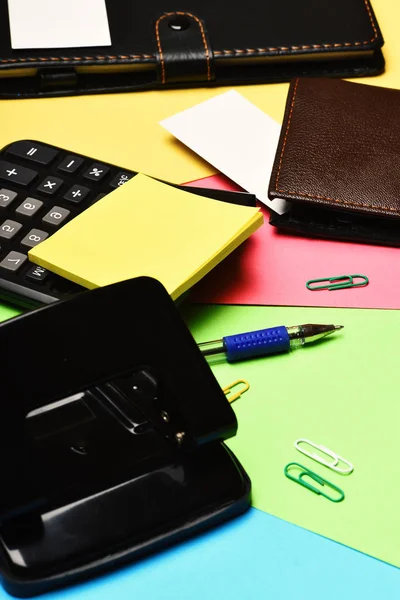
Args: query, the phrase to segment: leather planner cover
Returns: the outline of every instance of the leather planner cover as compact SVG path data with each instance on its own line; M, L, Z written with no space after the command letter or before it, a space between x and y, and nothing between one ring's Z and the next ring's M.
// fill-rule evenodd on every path
M153 0L149 2L138 2L134 0L106 0L111 46L98 47L12 50L7 4L6 0L0 3L0 97L28 97L128 91L144 89L191 86L233 85L288 81L297 76L317 76L350 77L376 75L384 70L384 60L381 50L383 39L369 0L250 0L232 3L221 0L188 0L178 2L169 0Z
M400 95L399 90L328 78L299 78L292 81L289 90L282 127L268 190L270 198L283 198L291 202L291 209L283 215L271 214L269 223L285 230L309 235L396 246L400 246Z

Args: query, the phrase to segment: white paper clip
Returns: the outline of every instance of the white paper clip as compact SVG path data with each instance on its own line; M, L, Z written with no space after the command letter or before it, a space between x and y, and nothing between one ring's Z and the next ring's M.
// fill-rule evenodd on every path
M318 445L308 439L300 438L295 441L294 445L297 450L312 459L324 465L332 470L344 475L350 474L354 470L354 466L350 462L336 454L336 453L322 445ZM300 444L307 444L325 454L331 458L333 462L329 461L313 452L309 452L300 446ZM348 465L348 469L343 469L338 466L340 462Z

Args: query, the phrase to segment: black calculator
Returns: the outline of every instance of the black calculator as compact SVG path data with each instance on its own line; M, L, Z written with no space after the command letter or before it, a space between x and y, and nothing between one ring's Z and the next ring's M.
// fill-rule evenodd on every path
M18 140L0 150L0 299L23 308L31 309L69 297L86 289L31 262L28 257L29 250L61 228L66 223L109 193L134 177L138 173L96 159L35 140ZM246 206L256 206L256 198L253 194L179 185L163 182L205 197Z

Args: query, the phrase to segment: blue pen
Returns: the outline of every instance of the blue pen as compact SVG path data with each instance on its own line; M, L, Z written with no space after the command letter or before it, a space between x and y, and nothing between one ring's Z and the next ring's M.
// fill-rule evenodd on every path
M232 362L243 360L250 358L286 352L292 349L300 347L306 344L315 342L328 335L343 328L342 325L306 324L288 327L281 326L228 336L221 339L198 344L201 351L204 356L208 356L220 354L224 354L227 361Z

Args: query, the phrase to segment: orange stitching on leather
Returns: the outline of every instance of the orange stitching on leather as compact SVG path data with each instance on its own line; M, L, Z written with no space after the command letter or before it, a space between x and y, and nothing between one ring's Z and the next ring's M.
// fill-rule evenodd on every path
M157 44L160 57L161 67L161 81L164 85L166 83L165 68L165 62L163 53L161 43L159 32L159 25L162 20L167 17L175 15L184 16L188 16L196 21L199 26L200 31L205 50L207 67L207 79L209 82L211 78L210 57L210 53L208 47L204 29L202 22L194 15L187 12L178 11L166 13L160 16L155 25L156 33Z
M299 82L299 78L297 78L294 86L293 95L290 107L287 124L280 157L278 168L275 181L275 189L279 192L284 190L279 189L279 180L282 167L282 164L288 136L290 126L293 112L296 95Z
M374 32L374 36L373 39L376 39L378 36L376 25L373 19L371 7L368 2L367 0L364 0L365 7L367 11L370 21L372 27Z
M135 59L156 59L155 55L149 54L135 54L133 55L119 55L93 56L71 57L30 57L22 58L0 59L0 63L6 63L29 62L42 62L75 61L79 62L86 61L122 60Z
M186 13L188 15L192 17L198 24L201 32L202 40L204 45L206 57L207 69L207 80L210 81L211 77L210 57L210 53L208 47L204 29L202 22L196 16L191 14L192 13Z
M315 44L286 46L282 46L258 48L249 48L244 50L240 49L222 50L215 50L214 55L222 56L225 55L233 55L245 53L251 54L252 53L262 53L284 51L317 49L326 48L324 49L335 48L340 48L356 46L367 45L373 43L377 36L376 33L370 40L359 42L328 43L324 44Z
M275 188L276 192L297 197L323 200L343 205L350 205L359 208L389 211L400 215L400 210L395 208L363 203L355 202L331 197L317 194L311 194L306 192L302 192L289 190L285 190L279 187L279 182L286 145L293 114L299 79L298 77L294 86L293 95L290 107L287 124L278 167L277 174L275 180Z
M161 20L167 16L168 15L163 15L159 17L159 18L156 22L155 26L156 34L157 45L159 53L161 65L161 83L165 84L165 65L163 53L159 34L159 24Z
M378 33L377 29L368 0L364 0L365 7L374 33L373 37L367 41L349 42L325 44L299 45L287 47L280 46L249 49L233 49L215 50L213 55L217 56L241 54L247 54L262 53L278 51L301 50L325 48L336 48L367 45L375 41L378 37ZM134 59L157 59L153 54L136 54L124 56L119 55L115 56L77 57L70 58L66 57L52 57L34 58L30 57L24 58L0 59L0 63L15 63L19 62L36 61L46 62L75 60L76 61L90 60L97 61L103 60ZM198 20L206 50L207 55L208 49L206 45L205 37L201 22ZM197 20L197 18L189 13L168 13L171 14L187 14Z

